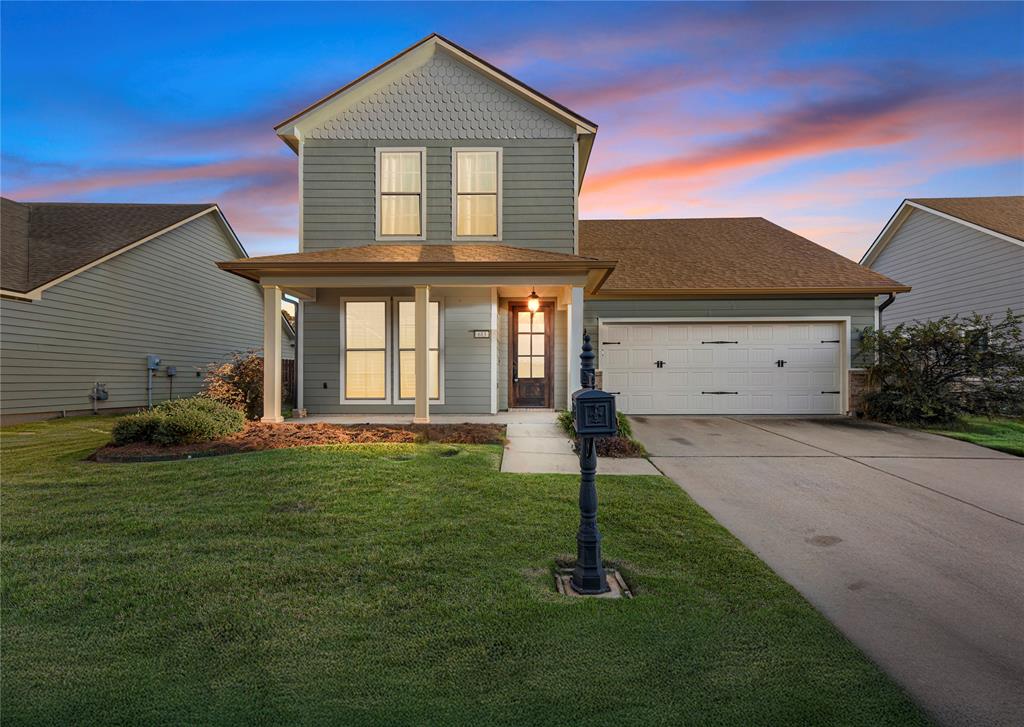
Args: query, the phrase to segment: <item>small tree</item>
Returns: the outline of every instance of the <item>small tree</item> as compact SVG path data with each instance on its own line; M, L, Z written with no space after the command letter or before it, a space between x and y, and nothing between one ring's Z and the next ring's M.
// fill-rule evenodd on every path
M263 413L263 359L258 350L250 350L244 352L234 353L226 363L209 365L204 382L202 395L244 412L246 419L257 420Z
M992 316L946 317L933 321L902 324L885 331L865 330L862 340L864 351L876 361L868 370L868 383L872 390L864 396L865 412L872 418L883 421L920 424L947 424L966 414L993 415L1020 414L1024 409L1024 338L1021 333L1024 317L1008 311L1005 318L997 322Z

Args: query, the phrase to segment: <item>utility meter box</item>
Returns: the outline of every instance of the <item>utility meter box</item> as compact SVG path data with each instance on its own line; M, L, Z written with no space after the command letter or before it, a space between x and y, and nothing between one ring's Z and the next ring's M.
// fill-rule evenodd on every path
M617 424L614 395L601 390L584 388L573 393L572 400L575 427L578 436L612 436L617 434Z
M157 356L151 354L147 356L147 369L155 371L158 370L161 362L161 359Z
M166 377L172 377L176 376L177 371L175 366L166 366Z

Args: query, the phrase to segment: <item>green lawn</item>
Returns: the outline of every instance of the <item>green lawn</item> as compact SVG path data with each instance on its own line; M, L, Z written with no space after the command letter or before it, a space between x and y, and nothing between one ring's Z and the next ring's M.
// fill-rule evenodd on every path
M966 417L959 426L944 428L928 428L931 432L962 440L993 449L1024 457L1024 420L999 418L990 419L985 417Z
M906 725L926 722L916 706L804 600L669 481L658 477L600 478L601 518L606 558L620 563L638 597L628 602L569 599L553 592L552 559L574 549L576 478L499 474L498 446L399 445L310 448L176 462L105 466L80 460L106 439L110 420L93 418L24 425L2 431L3 724L509 724Z

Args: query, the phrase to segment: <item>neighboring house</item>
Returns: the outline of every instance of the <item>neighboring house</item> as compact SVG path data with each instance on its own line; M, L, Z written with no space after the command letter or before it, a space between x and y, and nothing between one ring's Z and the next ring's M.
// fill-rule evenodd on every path
M897 299L883 311L883 325L889 327L918 320L933 320L944 316L980 314L1001 318L1009 309L1024 315L1024 196L999 197L908 199L904 201L863 257L861 263L885 275L897 278L913 287L913 292Z
M848 370L857 362L859 329L875 324L875 296L909 289L762 219L578 221L579 195L597 130L597 125L440 36L432 35L275 127L278 134L298 155L300 200L299 253L226 261L219 266L265 286L265 312L276 316L283 291L299 298L300 406L315 414L406 412L425 422L431 412L465 414L524 407L563 408L579 382L578 365L584 325L593 333L606 388L619 392L619 407L630 413L840 413L847 410ZM278 421L279 373L267 370L265 421ZM268 351L279 345L273 332L264 343Z
M192 395L198 391L207 365L222 360L232 352L261 347L264 338L261 294L257 285L217 271L214 261L245 252L216 204L111 204L21 203L5 198L0 203L0 270L0 415L5 423L92 411L95 384L104 384L108 398L94 402L99 411L134 409L169 398ZM288 345L294 337L290 325L281 318L278 325ZM159 367L150 375L147 364L148 355L160 357ZM293 347L285 344L282 354L291 358ZM177 374L168 378L168 366Z

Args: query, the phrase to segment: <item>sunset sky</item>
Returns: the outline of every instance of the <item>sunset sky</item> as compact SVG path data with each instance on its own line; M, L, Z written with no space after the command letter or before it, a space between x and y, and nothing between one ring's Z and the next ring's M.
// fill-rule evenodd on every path
M27 201L219 202L252 255L296 250L297 201L296 156L273 134L273 125L435 30L601 125L582 195L582 218L763 216L851 257L858 258L904 197L1024 194L1024 3L802 4L340 4L2 3L2 187L4 195Z

